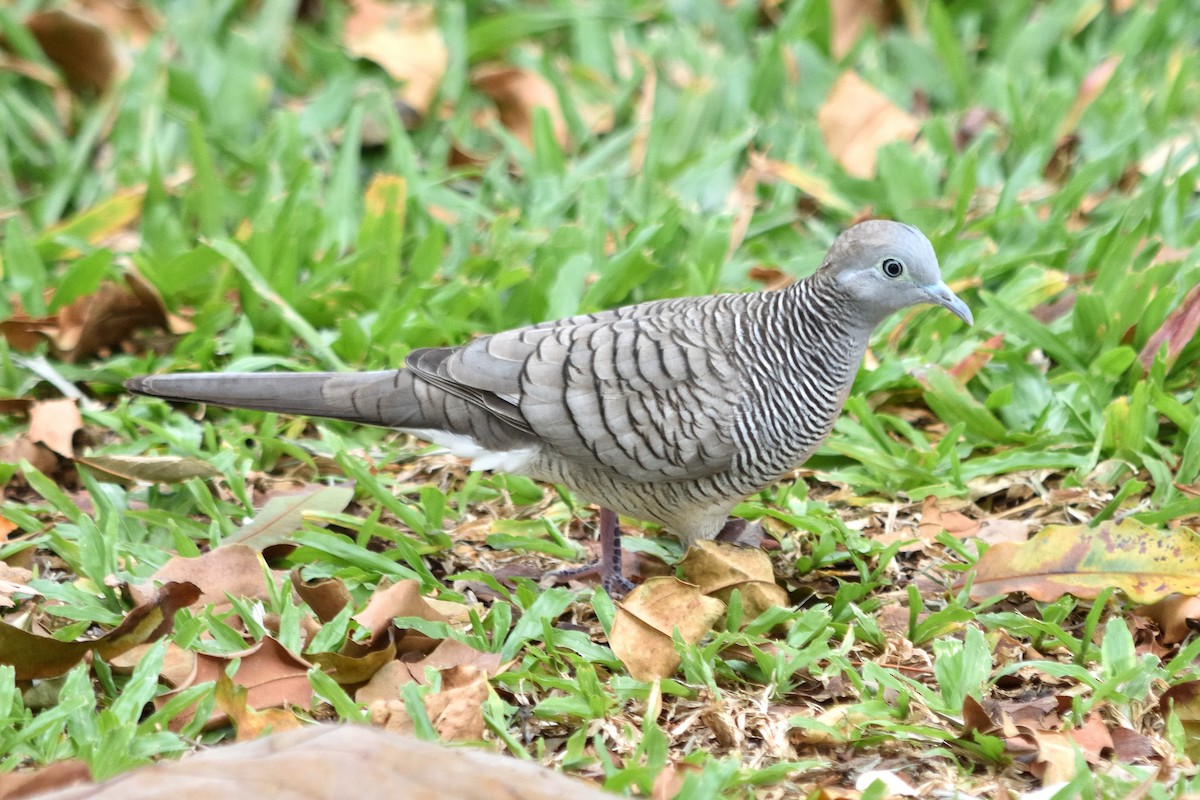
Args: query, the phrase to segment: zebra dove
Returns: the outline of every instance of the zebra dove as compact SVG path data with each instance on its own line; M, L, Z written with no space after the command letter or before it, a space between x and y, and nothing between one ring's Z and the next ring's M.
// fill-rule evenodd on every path
M659 523L687 544L717 536L735 504L799 467L829 433L844 404L873 330L892 312L923 302L944 306L969 325L972 311L941 279L937 258L928 239L915 227L891 221L864 221L838 236L818 271L783 290L662 300L548 322L485 336L463 346L413 350L400 369L358 373L203 373L135 377L125 384L132 392L173 400L333 418L401 429L473 460L472 469L507 471L566 486L583 499L601 506L601 578L609 592L630 587L622 574L616 513Z

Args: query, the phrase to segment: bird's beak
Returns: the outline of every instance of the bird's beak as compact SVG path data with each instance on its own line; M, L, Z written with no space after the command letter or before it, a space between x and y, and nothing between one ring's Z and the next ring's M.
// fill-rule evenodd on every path
M923 287L929 303L944 306L968 325L973 325L973 315L966 303L957 296L944 282Z

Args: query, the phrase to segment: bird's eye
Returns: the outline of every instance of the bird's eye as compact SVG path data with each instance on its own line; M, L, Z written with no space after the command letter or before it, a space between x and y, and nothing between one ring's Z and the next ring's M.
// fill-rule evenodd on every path
M899 261L893 258L886 258L881 264L881 268L886 277L893 278L898 278L904 273L904 265Z

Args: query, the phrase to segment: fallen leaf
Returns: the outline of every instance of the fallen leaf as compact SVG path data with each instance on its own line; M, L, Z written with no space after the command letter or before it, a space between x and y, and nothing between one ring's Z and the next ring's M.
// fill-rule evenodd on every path
M417 651L402 653L401 659L385 665L371 677L369 681L355 692L355 701L369 705L377 701L397 700L401 697L400 690L403 685L412 682L423 684L427 683L426 674L427 669L443 670L460 666L471 666L492 677L503 671L499 653L484 653L456 640L447 639L441 641L427 654Z
M1029 524L1023 520L1009 519L985 519L980 524L980 528L975 538L990 545L994 545L1003 542L1020 543L1029 539Z
M312 664L292 653L271 636L265 638L241 651L220 655L197 653L196 670L191 683L181 686L180 690L211 681L215 682L225 675L232 661L238 660L238 670L232 677L233 685L245 688L244 707L256 711L272 708L287 708L294 705L307 709L311 704L313 693L307 674ZM178 730L191 721L197 710L193 705L173 718L169 724L171 730ZM230 717L224 710L216 709L205 723L206 730L226 723ZM178 691L155 697L156 707L163 707Z
M182 483L193 478L213 478L221 475L220 471L207 462L194 457L164 456L92 455L84 457L75 457L75 461L105 475L129 481L139 481L164 484Z
M921 519L918 528L921 538L927 541L933 541L943 530L955 538L968 538L976 536L980 530L981 526L980 522L972 519L957 511L944 511L939 508L936 496L930 495L925 498L922 506Z
M288 541L290 535L303 527L306 512L317 512L325 514L339 513L345 509L353 497L354 491L353 486L310 486L298 492L288 492L271 495L261 508L257 509L253 517L225 542L245 544L260 552L268 547Z
M717 599L704 595L698 587L670 577L652 578L635 588L622 603L617 603L617 611L610 637L610 647L636 680L652 680L670 676L678 669L681 659L674 647L673 633L676 629L685 642L694 643L699 641L725 613L725 604Z
M267 708L260 711L249 705L249 690L244 686L236 684L222 671L217 678L214 695L215 705L231 720L236 732L236 741L240 742L253 740L267 734L301 729L304 724L289 708Z
M156 640L170 631L176 611L192 604L199 595L198 587L188 583L171 582L163 585L151 601L135 607L117 627L97 639L67 642L29 632L0 621L0 663L13 666L17 681L57 677L69 671L89 652L95 650L104 660L112 659L139 644Z
M440 738L447 741L477 741L483 739L484 725L482 710L489 691L486 672L470 666L460 666L442 670L442 689L424 696L425 710ZM411 735L414 731L414 725L402 700L387 700L374 702L369 708L372 724L390 732Z
M885 144L896 141L912 141L919 131L919 124L915 117L901 109L852 71L847 70L838 77L817 114L817 120L826 148L850 176L862 179L875 178L877 150Z
M264 575L264 564L256 551L244 544L224 544L197 557L173 556L144 583L131 585L128 590L135 600L142 602L155 591L154 584L175 581L185 581L197 587L200 592L195 602L202 607L211 604L219 608L229 606L228 596L240 598L267 598L271 594Z
M1119 523L1105 522L1093 529L1085 526L1050 525L1026 542L1020 544L1000 543L989 548L978 561L973 571L972 598L977 599L1020 591L1039 601L1048 602L1068 593L1081 598L1094 598L1106 587L1116 587L1136 602L1146 604L1176 593L1192 595L1200 594L1200 541L1189 529L1158 530L1129 519Z
M1172 310L1162 324L1149 338L1137 357L1145 370L1149 370L1162 346L1166 344L1166 356L1168 365L1174 363L1182 351L1194 338L1200 326L1200 286L1194 286L1176 308Z
M73 437L83 426L82 416L74 400L66 399L59 399L34 403L30 410L29 438L32 442L44 445L55 453L70 460L74 455Z
M831 54L836 61L846 56L869 27L880 31L890 23L889 6L881 0L831 0L832 23Z
M1195 759L1200 756L1200 681L1192 680L1177 684L1164 691L1160 698L1158 708L1160 714L1165 718L1171 713L1175 714L1186 736L1185 751L1189 758Z
M25 26L36 40L48 59L59 68L71 89L76 92L103 94L114 82L121 66L118 55L108 34L100 25L72 10L57 8L32 14L25 19Z
M527 800L612 800L613 796L580 780L556 773L535 763L480 750L447 747L389 733L363 725L316 725L247 742L202 750L177 761L168 760L125 773L103 784L60 790L53 800L210 800L215 797L260 797L269 786L271 796L328 800L386 795L413 800L495 800L506 797Z
M325 623L335 618L353 599L348 588L340 578L328 578L312 581L303 581L299 566L291 572L291 584L296 595L311 608L319 621Z
M358 624L372 632L373 636L378 636L390 628L393 619L397 617L417 617L430 621L445 622L446 617L426 603L419 593L419 582L414 579L400 581L385 589L374 593L365 608L353 617Z
M19 465L23 462L28 462L34 469L46 475L53 475L64 462L48 448L30 440L28 432L19 435L13 440L0 446L0 463Z
M1068 731L1068 735L1073 739L1083 753L1088 763L1093 764L1101 763L1103 754L1107 751L1111 751L1114 746L1112 737L1106 725L1097 713L1092 713L1088 717L1084 725Z
M502 125L531 150L534 146L534 114L537 108L544 109L549 116L555 139L561 148L567 146L567 127L555 89L549 81L536 72L506 65L482 65L471 72L471 83L474 88L490 97L495 105Z
M0 608L10 608L14 606L12 595L18 593L35 597L41 594L26 584L33 576L33 572L26 568L10 565L0 560Z
M1036 745L1036 759L1030 766L1033 774L1045 784L1056 784L1069 782L1077 773L1076 748L1072 738L1065 733L1027 729L1026 732Z
M773 566L767 552L757 548L748 548L717 541L699 541L688 550L681 563L682 574L686 580L698 586L703 594L715 597L727 605L735 589L740 592L744 619L748 623L768 608L788 606L787 592L775 582Z
M339 653L325 652L307 653L306 658L312 661L339 684L348 685L361 684L370 680L383 667L393 661L396 655L396 644L393 636L379 637L363 646L353 642L347 642Z
M159 676L169 685L176 688L194 683L197 666L197 653L180 647L173 642L168 642ZM130 675L137 664L152 645L146 642L108 660L115 673Z
M1148 759L1158 755L1151 739L1129 728L1123 727L1116 727L1110 733L1113 742L1114 754L1117 759L1124 761L1131 761Z
M354 0L344 28L343 41L350 54L376 62L392 77L403 84L400 95L404 102L421 116L427 114L449 64L449 52L437 24L433 3L398 3L375 0Z
M1151 604L1139 606L1133 610L1134 614L1150 618L1157 623L1161 634L1160 639L1165 644L1171 644L1182 641L1189 636L1193 628L1192 622L1200 619L1200 597L1192 595L1171 595Z
M60 309L57 315L58 330L54 337L54 345L64 360L74 363L118 345L134 331L143 327L158 327L178 333L185 332L191 325L169 315L161 298L153 287L134 272L126 272L124 287L112 282L103 283L93 294L81 297Z

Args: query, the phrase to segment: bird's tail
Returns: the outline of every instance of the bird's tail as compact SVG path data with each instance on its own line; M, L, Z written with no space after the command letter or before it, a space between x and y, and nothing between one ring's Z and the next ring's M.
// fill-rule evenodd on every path
M364 424L394 426L402 423L405 414L398 409L413 407L412 380L406 370L386 370L373 372L320 373L195 373L139 376L126 381L124 385L131 392L178 402L208 403L221 406L340 419Z

